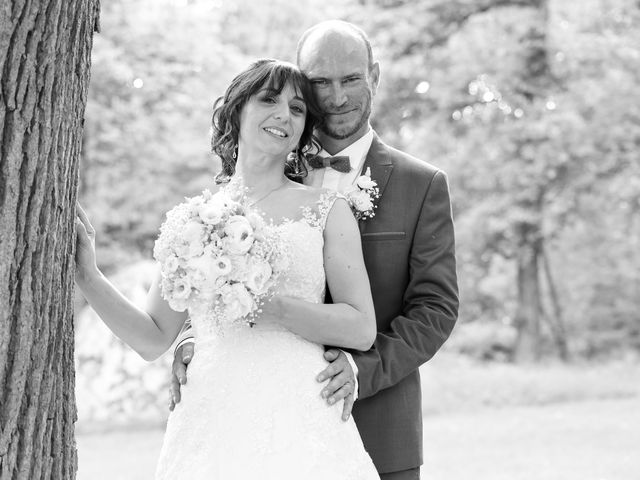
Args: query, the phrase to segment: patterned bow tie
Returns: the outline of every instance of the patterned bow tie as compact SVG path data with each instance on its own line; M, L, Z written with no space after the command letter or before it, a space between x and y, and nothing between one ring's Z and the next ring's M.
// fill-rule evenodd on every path
M352 170L349 157L345 156L323 157L319 155L315 155L308 158L308 163L312 168L317 169L330 167L339 172L343 173L347 173Z

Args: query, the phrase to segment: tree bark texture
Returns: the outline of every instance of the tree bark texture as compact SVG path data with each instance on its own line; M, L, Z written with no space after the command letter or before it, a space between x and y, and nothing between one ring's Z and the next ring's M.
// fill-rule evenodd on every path
M3 0L0 9L0 64L2 75L0 89L0 384L0 479L75 479L77 460L74 433L76 414L74 390L73 268L75 207L84 112L87 98L91 48L99 10L98 0Z

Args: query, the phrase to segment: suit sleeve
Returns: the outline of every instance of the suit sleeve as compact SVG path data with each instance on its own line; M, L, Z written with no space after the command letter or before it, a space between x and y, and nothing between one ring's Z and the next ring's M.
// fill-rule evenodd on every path
M174 353L175 357L175 351L182 345L188 343L195 343L195 340L193 332L190 317L185 322L182 329L177 338L175 342Z
M379 331L372 348L365 352L351 351L358 369L359 399L366 398L396 384L434 355L449 336L457 319L458 309L458 293L456 271L454 234L449 191L445 172L438 171L433 177L422 203L410 252L409 265L409 282L404 295L402 315L395 317L386 331Z

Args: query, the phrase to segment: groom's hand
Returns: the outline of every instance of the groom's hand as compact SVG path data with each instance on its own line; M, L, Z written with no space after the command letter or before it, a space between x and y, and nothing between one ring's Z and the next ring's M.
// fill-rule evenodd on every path
M172 374L170 390L170 403L169 407L172 412L176 404L180 402L181 396L180 394L181 386L187 383L187 366L193 357L194 351L194 342L179 345L175 352L172 367Z
M330 382L325 386L321 392L321 396L326 399L330 405L336 404L339 400L344 399L342 418L344 421L348 420L352 410L354 402L355 375L343 351L336 349L329 349L324 354L324 359L331 363L317 377L318 382L323 382L330 378Z

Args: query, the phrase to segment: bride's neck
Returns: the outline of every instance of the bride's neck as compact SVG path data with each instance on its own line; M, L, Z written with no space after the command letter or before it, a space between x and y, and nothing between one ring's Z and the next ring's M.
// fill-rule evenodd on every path
M259 159L256 158L251 160L239 157L236 166L235 176L239 177L244 185L250 189L261 190L276 187L282 184L286 179L284 172L284 161L280 161L276 159L265 158Z

